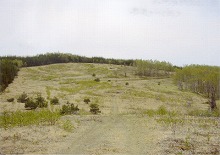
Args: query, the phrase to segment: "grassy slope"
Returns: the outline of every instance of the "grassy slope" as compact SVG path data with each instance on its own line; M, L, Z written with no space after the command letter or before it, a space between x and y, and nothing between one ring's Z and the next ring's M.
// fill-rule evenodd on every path
M192 93L179 91L176 86L172 84L172 79L141 79L135 76L132 67L128 68L125 68L121 66L97 64L78 64L71 63L67 64L56 64L45 66L25 68L22 68L18 76L15 80L6 90L1 96L1 103L7 105L11 110L11 104L6 103L6 99L12 97L16 98L23 92L33 95L40 91L43 96L49 99L55 96L59 97L63 104L69 101L79 105L82 108L86 108L85 104L82 102L85 97L91 98L93 102L98 102L103 108L103 113L107 114L112 102L115 100L119 101L123 112L140 110L138 109L149 109L156 108L161 105L165 105L169 108L175 109L183 111L187 110L187 105L188 101L192 101L192 106L201 109L207 109L208 105L202 104L206 99ZM95 77L91 77L94 72L97 77L101 79L101 82L94 82ZM16 105L12 107L22 108L22 106L14 104ZM124 77L125 69L127 73L127 77ZM127 81L130 85L124 85ZM157 85L159 81L161 84Z
M49 99L56 96L60 99L61 105L48 108L60 108L60 106L68 101L78 105L81 110L80 112L81 116L89 115L89 106L83 102L83 98L90 98L91 103L98 103L102 112L100 116L110 116L115 114L124 116L128 115L137 116L142 115L143 119L147 119L144 115L148 109L156 109L162 105L166 107L169 110L174 110L183 115L179 116L174 116L178 119L186 120L181 127L169 120L161 120L161 118L147 118L154 122L162 123L163 130L167 132L166 138L160 140L161 148L166 147L161 150L174 150L170 153L177 153L183 151L199 151L192 147L205 140L208 144L213 139L213 143L204 145L206 146L205 151L209 152L216 148L211 146L219 142L214 138L209 137L215 137L214 133L219 133L220 131L215 129L219 126L219 122L208 118L209 121L205 122L200 121L201 118L192 118L184 115L190 111L196 109L204 110L208 109L208 104L202 104L208 100L194 93L179 91L176 86L172 83L172 79L143 79L134 75L134 68L121 66L101 64L89 64L69 63L67 64L58 64L36 67L22 68L18 76L5 92L0 95L1 107L1 113L4 109L11 110L24 110L24 105L21 103L9 103L5 100L12 97L16 98L23 92L33 95L40 91L44 97ZM95 82L94 78L100 78L101 82ZM192 103L190 107L188 106L188 102ZM126 71L127 77L123 76ZM125 85L127 81L130 85ZM134 127L130 123L128 126ZM91 76L95 73L96 77ZM107 120L103 119L104 123Z

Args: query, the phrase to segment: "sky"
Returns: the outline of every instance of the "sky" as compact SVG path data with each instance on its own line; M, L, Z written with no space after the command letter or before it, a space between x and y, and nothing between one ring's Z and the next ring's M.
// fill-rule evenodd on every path
M140 59L166 61L170 62L175 65L182 66L189 64L198 64L215 65L220 66L220 0L0 0L0 55L12 55L27 56L50 52L57 52L70 53L88 57L99 56L107 58Z

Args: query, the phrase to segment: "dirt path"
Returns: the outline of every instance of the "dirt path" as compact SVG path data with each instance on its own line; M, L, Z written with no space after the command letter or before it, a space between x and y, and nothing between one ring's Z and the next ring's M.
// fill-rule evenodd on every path
M158 139L161 139L161 133L163 132L158 131L155 122L149 118L144 116L130 115L122 115L119 113L120 109L120 105L119 107L116 100L113 105L111 109L112 110L112 114L108 116L92 116L89 118L94 120L92 121L84 121L88 119L81 120L83 124L72 134L65 140L62 145L66 147L62 149L54 151L54 153L60 153L83 154L157 154L157 151L159 151L159 148L157 148Z

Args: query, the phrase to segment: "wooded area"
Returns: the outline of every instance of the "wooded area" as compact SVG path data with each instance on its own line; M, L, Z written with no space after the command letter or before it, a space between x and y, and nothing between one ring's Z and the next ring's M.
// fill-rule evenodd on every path
M178 86L180 90L189 90L195 93L197 93L203 95L208 98L210 98L210 103L211 109L215 109L216 107L216 105L215 100L220 98L220 93L219 89L220 85L220 67L216 66L198 65L191 65L183 67L183 69L178 69L176 70L176 74L174 78L176 83Z
M13 81L19 70L19 69L22 65L22 61L20 60L14 59L16 60L3 59L1 60L0 61L0 91L2 91Z

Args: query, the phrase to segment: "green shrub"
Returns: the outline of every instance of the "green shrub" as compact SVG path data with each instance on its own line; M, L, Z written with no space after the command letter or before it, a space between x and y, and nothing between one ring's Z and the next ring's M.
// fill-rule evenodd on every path
M91 75L94 77L97 75L94 73Z
M66 105L63 105L61 110L60 111L61 116L62 115L75 114L79 111L78 105L76 106L73 105L75 104L70 104L70 103Z
M85 101L84 102L87 104L91 101L89 100L91 99L87 98L83 100Z
M42 97L41 94L37 94L37 95L36 99L35 97L37 105L39 108L43 108L48 106L48 104L46 100L44 100L46 99Z
M100 80L101 79L97 78L93 81L100 82Z
M53 97L50 101L51 104L54 105L58 105L59 103L59 99L57 97Z
M127 83L126 81L125 85L129 85L128 81Z
M10 98L6 100L9 102L13 102L14 100L14 98Z
M41 94L37 94L37 97L35 99L31 98L28 98L25 104L25 108L32 110L32 109L36 109L37 107L42 108L44 108L48 106L48 104L46 100L44 100L46 99L42 97Z
M25 104L25 108L28 109L33 110L31 109L36 109L38 106L38 104L31 98L29 98L27 102Z
M102 113L101 112L99 109L99 105L94 103L95 104L91 104L90 107L90 112L94 114Z
M28 101L28 97L26 93L24 92L18 97L17 101L21 103L26 103Z

